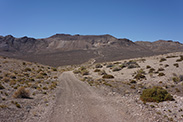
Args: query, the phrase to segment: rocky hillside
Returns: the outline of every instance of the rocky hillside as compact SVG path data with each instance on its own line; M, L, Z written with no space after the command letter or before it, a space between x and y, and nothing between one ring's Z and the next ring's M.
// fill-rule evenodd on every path
M128 39L118 39L110 35L77 35L61 34L57 34L47 38L40 39L28 38L29 37L16 38L10 35L4 37L0 35L0 55L5 56L22 59L30 61L37 62L53 66L67 65L76 64L80 64L94 58L98 62L117 60L138 57L147 56L165 53L172 52L183 51L183 45L180 43L171 41L167 41L145 42L133 42Z

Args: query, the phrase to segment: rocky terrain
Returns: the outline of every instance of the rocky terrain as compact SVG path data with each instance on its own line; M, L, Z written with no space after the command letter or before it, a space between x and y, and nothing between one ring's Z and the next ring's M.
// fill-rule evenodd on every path
M6 56L25 60L53 66L58 66L69 65L80 64L86 62L91 59L95 59L97 62L112 61L124 59L136 58L137 57L150 56L159 54L163 54L173 52L183 51L183 46L180 42L167 41L161 40L153 42L141 42L143 41L133 42L128 39L118 39L110 35L77 35L61 34L57 34L47 38L37 39L27 37L17 38L10 35L4 37L0 36L0 56Z
M58 75L57 69L49 66L45 66L40 64L23 61L4 57L0 57L0 121L3 122L17 122L24 121L30 116L39 116L39 112L40 114L44 109L48 107L50 102L54 99L54 95L55 87L56 89L58 83L58 79L57 75Z
M157 121L162 122L173 121L177 122L179 121L183 121L183 106L182 102L183 98L183 73L182 75L183 67L183 53L181 52L179 53L173 53L156 56L149 57L137 58L127 60L123 60L112 62L99 63L88 67L86 66L82 66L78 68L73 71L79 79L89 84L90 86L101 89L104 89L108 92L105 92L107 96L113 96L115 100L115 96L121 96L117 99L122 102L124 106L127 106L128 114L132 117L142 119L138 121L148 121L153 122ZM141 97L140 97L145 89L154 88L152 87L157 86L165 89L173 96L174 100L170 101L156 102L150 102L142 101Z
M81 65L69 66L55 68L48 66L30 62L14 59L4 57L0 57L0 80L1 78L0 87L0 121L5 122L17 121L24 122L33 122L37 121L44 122L60 121L65 122L69 121L72 122L78 121L83 122L102 121L109 122L113 121L114 122L134 122L138 121L151 122L183 121L183 90L182 92L183 86L183 52L178 52L176 53L171 53L162 55L147 57L129 59L110 62L96 63L92 60ZM161 88L157 95L160 94L161 99L155 98L156 102L145 101L142 95L146 93L144 91L155 87ZM170 97L167 99L162 96L166 90Z

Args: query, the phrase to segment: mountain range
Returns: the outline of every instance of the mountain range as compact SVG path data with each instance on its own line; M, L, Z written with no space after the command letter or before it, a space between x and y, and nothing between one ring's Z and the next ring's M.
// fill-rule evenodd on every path
M16 38L11 35L4 36L0 36L0 55L8 57L21 59L29 61L36 62L48 65L55 66L71 65L83 63L91 59L95 59L97 63L98 62L110 61L140 57L149 56L168 53L173 52L179 52L183 51L183 44L179 42L175 42L171 40L166 41L164 40L160 40L153 42L142 41L138 41L134 42L130 40L125 38L123 39L119 39L107 34L105 35L79 35L61 34L57 34L47 38L38 39L26 37L27 36L20 38Z

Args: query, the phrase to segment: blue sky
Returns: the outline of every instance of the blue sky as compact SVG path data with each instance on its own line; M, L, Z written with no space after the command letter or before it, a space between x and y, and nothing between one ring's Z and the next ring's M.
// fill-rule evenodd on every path
M127 38L133 41L153 41L161 39L169 40L173 40L183 42L183 0L0 0L0 35L4 36L10 34L17 37L27 36L37 38L43 38L48 37L57 33L75 34L88 35L93 35L110 34L118 38Z

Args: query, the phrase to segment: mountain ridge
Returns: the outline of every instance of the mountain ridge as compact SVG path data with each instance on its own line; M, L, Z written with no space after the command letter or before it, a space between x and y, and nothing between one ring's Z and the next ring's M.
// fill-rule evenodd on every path
M183 44L179 42L175 42L171 40L160 40L153 42L142 41L138 41L134 42L128 39L124 38L119 39L115 37L108 34L102 35L82 35L76 34L78 35L62 34L55 34L55 35L45 38L38 39L32 38L25 36L20 38L16 38L11 35L4 36L0 36L0 56L6 56L14 58L18 58L30 61L38 62L44 64L54 66L66 65L75 64L79 64L87 61L92 58L99 62L109 61L123 59L139 57L148 56L167 53L172 52L176 52L183 51Z

